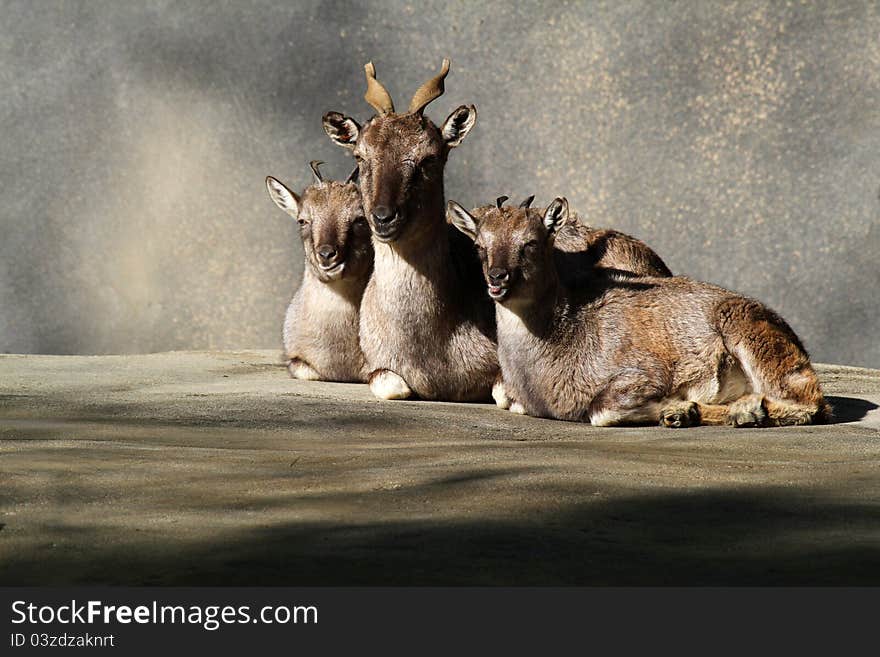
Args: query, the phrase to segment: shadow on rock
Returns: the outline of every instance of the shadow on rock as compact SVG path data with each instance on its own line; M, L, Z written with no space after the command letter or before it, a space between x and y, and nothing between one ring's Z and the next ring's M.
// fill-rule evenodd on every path
M855 422L864 418L869 412L878 408L877 404L863 399L837 396L826 396L826 401L832 405L834 416L832 423L840 423Z
M835 496L814 490L762 489L643 495L608 501L593 497L567 507L538 509L524 519L380 520L338 524L309 521L281 524L244 532L219 535L210 543L182 545L146 537L141 545L95 542L92 549L57 553L48 562L18 554L9 560L2 576L3 584L262 585L880 585L880 507L870 501L841 503Z

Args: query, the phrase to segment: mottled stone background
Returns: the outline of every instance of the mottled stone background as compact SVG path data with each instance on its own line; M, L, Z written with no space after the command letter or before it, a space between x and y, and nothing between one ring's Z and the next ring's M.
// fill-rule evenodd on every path
M292 222L271 205L262 182L268 172L301 187L309 183L307 160L324 158L328 174L347 175L352 161L324 137L319 117L330 108L367 118L362 66L370 58L401 106L447 55L454 61L445 96L427 112L438 122L460 103L474 102L480 114L475 130L449 160L446 196L474 206L504 193L516 198L536 192L541 203L563 193L590 222L627 230L651 243L673 269L762 298L789 320L818 360L880 367L880 14L877 2L767 3L661 2L276 2L1 2L0 18L0 352L103 353L278 345L284 307L298 279L303 260Z

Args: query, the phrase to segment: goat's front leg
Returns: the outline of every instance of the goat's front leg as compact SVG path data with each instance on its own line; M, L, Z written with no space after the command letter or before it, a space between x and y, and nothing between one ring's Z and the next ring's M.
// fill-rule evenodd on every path
M496 405L500 408L522 416L527 414L523 405L510 397L504 384L502 374L499 372L493 385L491 393Z
M386 369L377 369L370 373L368 377L368 381L371 391L377 398L387 400L397 400L410 398L413 394L411 389L404 379L393 371Z
M664 404L660 412L659 425L668 428L685 428L704 424L700 405L692 401L680 400L671 400Z
M497 375L491 391L491 395L498 407L505 410L510 409L513 402L508 395L506 390L501 372L500 371Z
M321 380L321 376L310 364L303 360L295 357L288 361L287 369L291 377L297 379L314 381Z

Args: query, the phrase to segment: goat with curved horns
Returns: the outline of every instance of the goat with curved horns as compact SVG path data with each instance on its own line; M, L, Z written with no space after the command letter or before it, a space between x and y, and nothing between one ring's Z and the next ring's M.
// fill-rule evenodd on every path
M353 119L332 111L324 116L324 129L336 144L352 150L360 168L360 189L366 215L372 229L375 254L375 271L365 290L361 308L360 341L368 363L372 393L381 398L398 399L416 395L424 399L459 401L488 399L499 370L496 354L493 306L479 283L479 264L472 244L446 222L443 180L444 167L450 151L459 145L473 128L477 114L473 105L461 105L439 127L423 114L426 106L444 92L444 80L449 72L449 61L444 59L440 73L421 86L414 95L406 113L395 113L392 97L376 78L373 63L365 65L367 88L365 99L378 113L362 127Z
M471 105L457 108L439 129L423 114L425 106L442 94L450 63L445 59L439 74L418 89L406 114L395 114L389 93L376 79L374 65L365 66L368 90L365 98L378 113L363 128L353 119L332 111L324 116L324 129L336 144L353 150L361 172L360 188L366 213L372 229L376 260L375 270L365 292L361 310L361 345L368 362L372 392L382 399L406 398L416 394L425 399L480 400L492 395L501 407L510 406L499 375L495 341L494 311L486 293L479 284L479 264L473 245L445 221L443 170L449 151L460 144L476 122L476 109ZM584 226L572 231L568 251L582 250L599 265L642 274L669 275L669 271L657 255L638 240L614 231L597 231Z

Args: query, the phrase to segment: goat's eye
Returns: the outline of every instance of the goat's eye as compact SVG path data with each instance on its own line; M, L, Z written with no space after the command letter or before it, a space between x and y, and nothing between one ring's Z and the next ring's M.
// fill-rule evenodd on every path
M535 241L530 241L523 246L523 253L528 256L532 256L536 254L538 249L538 243Z

